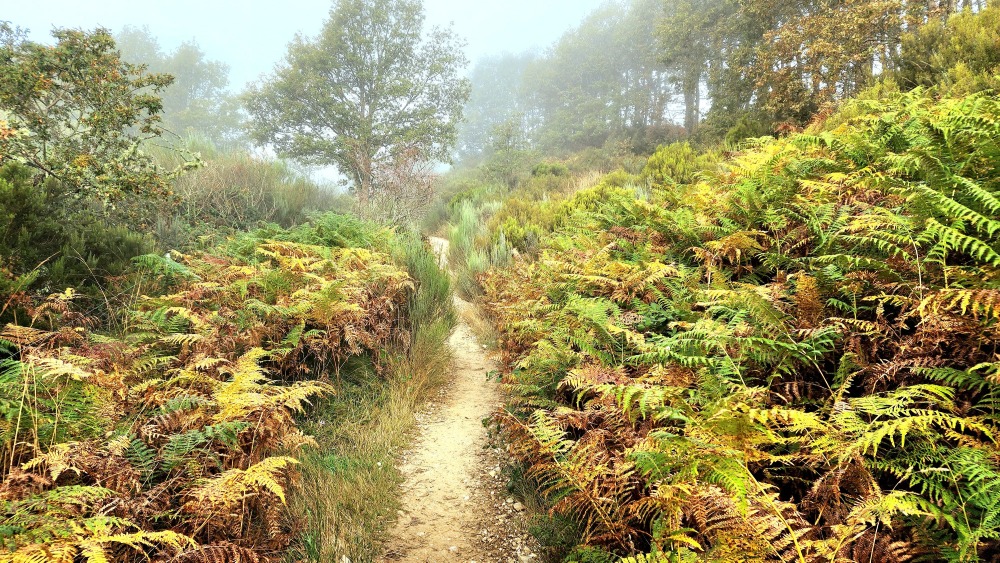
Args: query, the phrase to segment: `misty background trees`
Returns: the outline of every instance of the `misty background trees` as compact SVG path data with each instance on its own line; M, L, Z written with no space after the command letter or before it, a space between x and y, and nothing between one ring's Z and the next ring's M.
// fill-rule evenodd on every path
M631 152L646 153L665 141L688 139L708 144L768 134L802 126L827 105L857 94L881 76L911 88L920 73L923 85L935 84L938 73L957 73L953 81L965 81L954 57L946 53L962 49L948 46L952 33L963 45L978 42L980 52L991 49L996 35L979 19L982 37L973 39L967 17L986 8L985 0L625 0L606 3L544 52L510 54L479 60L471 72L473 90L459 138L459 155L473 160L490 158L493 129L516 122L533 147L563 156L586 148L625 143ZM980 65L970 72L985 78L990 73ZM946 63L950 69L931 70ZM978 60L995 60L983 54Z
M367 214L406 199L416 207L431 200L430 186L424 179L430 162L449 161L469 84L458 75L466 63L459 38L449 30L434 28L424 34L423 4L416 0L344 0L337 3L318 38L296 37L290 46L286 60L267 78L250 88L245 97L251 136L255 141L272 146L281 154L315 165L336 165L349 179L360 208ZM414 184L427 184L424 190L399 191Z
M242 141L242 117L238 99L230 92L229 67L222 62L210 59L194 40L186 41L171 51L165 52L161 47L158 40L147 27L127 26L113 36L123 59L132 63L145 65L149 72L171 75L174 81L161 92L164 129L180 137L197 135L219 145L227 145Z

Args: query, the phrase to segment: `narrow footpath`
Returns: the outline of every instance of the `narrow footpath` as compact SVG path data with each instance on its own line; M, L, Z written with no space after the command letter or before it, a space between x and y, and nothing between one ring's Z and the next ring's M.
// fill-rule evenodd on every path
M486 376L493 368L466 319L472 306L455 296L460 322L448 342L454 358L451 382L418 418L419 437L403 458L401 470L405 478L397 523L381 562L404 562L527 563L537 560L536 549L523 529L522 506L506 495L501 470L502 452L489 444L489 435L482 421L500 405L501 397L497 383ZM445 266L449 241L432 237L431 242Z

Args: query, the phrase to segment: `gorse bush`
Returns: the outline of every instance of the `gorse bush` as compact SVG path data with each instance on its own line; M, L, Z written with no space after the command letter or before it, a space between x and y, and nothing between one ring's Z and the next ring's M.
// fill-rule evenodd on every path
M996 417L997 269L999 265L1000 103L989 95L936 99L919 91L852 103L828 130L821 126L781 140L758 140L718 168L713 157L697 157L681 146L667 147L650 160L644 182L610 180L597 198L582 192L576 198L592 201L542 240L539 257L481 275L485 306L496 324L505 382L515 398L498 417L512 450L556 512L578 524L581 544L636 561L828 561L995 560L1000 552L997 492L1000 488ZM694 167L668 165L674 151Z
M903 36L896 62L897 67L890 76L904 88L933 87L958 96L988 90L996 90L1000 85L1000 46L998 34L1000 29L1000 7L992 5L984 7L978 14L966 9L945 20L934 20Z

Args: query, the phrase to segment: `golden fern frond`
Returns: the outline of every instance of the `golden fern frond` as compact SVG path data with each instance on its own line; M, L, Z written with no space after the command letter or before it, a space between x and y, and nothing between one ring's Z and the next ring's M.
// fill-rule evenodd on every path
M201 328L205 327L207 323L201 317L198 313L188 308L179 306L175 306L169 307L164 311L165 316L176 315L188 321L196 328Z
M110 455L114 457L121 457L130 446L132 442L132 437L127 434L122 434L108 440L103 449Z
M172 334L160 338L159 341L164 344L170 346L175 346L190 347L206 338L202 335L198 334Z
M148 548L168 548L178 552L197 545L193 539L185 535L170 530L160 531L141 530L129 533L122 532L123 529L136 527L130 521L112 517L100 517L77 521L71 520L66 523L70 537L62 537L54 541L27 545L6 556L0 556L0 562L21 563L71 563L82 560L87 563L110 563L107 547L114 545L127 547L142 553Z
M188 368L198 371L206 371L217 368L228 363L228 361L222 358L206 357L197 359L188 364Z
M310 404L311 397L335 394L335 388L330 384L318 381L299 382L288 386L274 386L273 391L269 396L269 404L277 405L293 412L305 413L304 407Z
M196 546L196 542L190 537L170 530L158 531L141 530L133 533L120 533L108 535L97 534L79 541L80 554L87 563L107 563L105 546L112 545L125 546L140 552L146 548L167 547L179 552L185 548Z
M66 471L72 471L78 475L82 473L82 469L73 463L79 443L73 442L58 444L52 447L46 453L41 453L32 459L22 465L22 470L29 471L38 467L44 466L53 481L57 480L60 475Z
M192 500L186 503L185 507L196 513L211 513L215 508L230 509L250 496L257 495L264 491L271 493L285 504L285 492L280 480L282 474L287 467L299 463L292 457L270 457L245 469L231 469L193 489L188 493Z
M963 315L970 314L978 320L981 316L988 320L1000 318L1000 290L984 289L942 289L925 297L920 303L919 310L922 317L941 315L942 310L958 310Z
M58 357L46 357L44 358L34 358L30 360L30 364L40 369L40 373L44 377L55 379L62 377L66 377L76 381L85 381L94 375L80 366Z

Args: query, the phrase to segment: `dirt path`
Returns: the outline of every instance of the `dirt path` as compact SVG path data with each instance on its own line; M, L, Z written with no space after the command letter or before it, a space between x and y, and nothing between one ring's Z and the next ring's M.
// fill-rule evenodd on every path
M482 422L500 403L499 389L494 381L487 379L487 373L493 368L468 324L462 320L448 342L454 356L452 382L437 402L432 404L418 419L420 436L410 451L404 456L401 470L406 480L402 492L402 508L385 555L378 561L423 563L438 562L527 563L536 559L519 524L520 505L505 497L499 472L500 452L489 449L487 432ZM446 258L448 241L434 237L431 241L438 255ZM460 313L471 306L456 297L456 305Z

